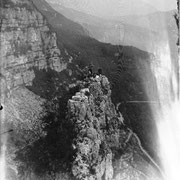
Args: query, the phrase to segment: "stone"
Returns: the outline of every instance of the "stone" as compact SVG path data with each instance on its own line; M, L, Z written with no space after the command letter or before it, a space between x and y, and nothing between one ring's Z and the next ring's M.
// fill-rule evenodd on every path
M146 176L146 180L152 180L152 177L160 180L158 170L153 164L151 159L147 160L149 156L140 144L140 141L134 133L124 125L124 119L121 113L116 111L115 107L111 100L111 95L110 84L106 76L98 76L98 81L94 79L90 80L89 86L87 89L83 88L72 97L68 102L68 121L73 123L76 136L73 140L73 148L75 151L74 159L72 167L72 173L75 179L80 180L117 180L121 179L138 180L144 180L143 172ZM90 94L85 102L83 98L88 89ZM138 170L140 167L141 171Z
M12 4L9 3L9 6L5 8L0 6L1 18L1 29L0 34L1 44L0 48L1 56L0 68L3 69L1 73L5 76L5 79L9 82L7 87L9 91L14 88L16 88L21 85L27 86L31 84L35 76L33 70L29 70L33 67L40 69L45 69L50 68L55 71L60 72L67 68L67 64L62 55L60 50L57 46L57 38L55 33L51 32L45 19L40 12L37 11L30 0L18 0L14 1L10 0ZM3 0L2 4L6 1Z

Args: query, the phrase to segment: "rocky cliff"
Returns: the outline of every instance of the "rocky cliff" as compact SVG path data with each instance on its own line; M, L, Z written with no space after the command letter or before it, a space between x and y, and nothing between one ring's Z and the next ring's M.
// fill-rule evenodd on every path
M104 76L94 78L90 79L88 83L84 83L83 88L78 92L72 98L68 103L68 120L73 124L74 128L73 130L76 135L73 140L73 147L75 152L74 156L74 160L72 164L72 172L75 178L81 180L120 180L126 179L135 180L151 180L160 179L160 170L153 160L143 148L137 135L124 125L124 120L121 114L117 112L114 105L111 101L111 92L109 80Z
M46 113L44 106L43 106L46 100L33 92L27 89L28 86L32 86L34 80L37 76L36 71L41 71L45 73L50 70L57 74L66 69L69 58L68 52L63 47L60 49L57 45L56 33L51 30L49 24L40 12L36 9L31 0L1 0L0 3L0 91L0 102L3 104L4 108L0 115L0 133L7 131L11 128L14 130L13 133L1 136L0 143L0 150L3 144L6 146L6 153L7 171L9 175L6 179L17 179L23 175L24 179L30 178L31 170L27 169L22 174L20 168L24 161L22 161L20 153L24 153L24 149L30 147L39 139L43 137L47 134L44 130L44 123L42 119ZM27 165L30 161L24 159ZM41 88L45 91L46 89Z
M10 90L21 85L32 85L32 81L35 76L33 69L35 66L39 69L45 69L50 68L58 72L59 72L65 69L67 65L64 58L62 57L60 49L57 48L56 34L50 31L48 24L44 17L36 10L31 1L25 0L1 0L0 9L0 44L1 60L0 64L1 70L1 78L5 84L7 90Z

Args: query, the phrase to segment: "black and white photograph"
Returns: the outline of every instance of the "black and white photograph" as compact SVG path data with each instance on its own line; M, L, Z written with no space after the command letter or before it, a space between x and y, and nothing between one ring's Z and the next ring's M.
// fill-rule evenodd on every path
M180 180L180 24L180 0L0 0L0 180Z

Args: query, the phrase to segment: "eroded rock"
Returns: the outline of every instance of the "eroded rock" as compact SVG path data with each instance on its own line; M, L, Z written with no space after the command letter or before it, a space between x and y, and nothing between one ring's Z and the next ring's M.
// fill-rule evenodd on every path
M76 135L73 141L73 147L75 154L72 168L72 172L75 178L79 180L119 180L123 179L138 180L145 180L160 179L160 169L153 160L142 147L139 138L129 128L124 125L124 120L120 112L116 112L115 107L111 100L111 93L110 84L108 80L104 75L96 78L91 78L89 84L89 88L83 88L78 92L72 98L68 103L68 120L73 124ZM90 93L86 96L86 92Z
M32 80L35 78L34 67L40 70L49 68L56 71L56 72L60 72L66 68L67 64L61 54L60 50L57 46L57 41L56 34L51 31L46 20L34 7L30 0L7 0L9 1L3 0L0 7L0 37L1 41L0 45L1 59L0 63L1 73L5 78L7 83L6 88L10 90L17 87L21 85L32 86Z

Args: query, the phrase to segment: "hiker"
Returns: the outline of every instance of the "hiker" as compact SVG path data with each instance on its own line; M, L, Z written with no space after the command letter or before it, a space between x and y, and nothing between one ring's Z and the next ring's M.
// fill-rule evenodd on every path
M88 78L94 77L93 76L93 72L91 68L89 68L88 73Z
M97 80L100 76L101 78L102 73L102 69L100 68L99 68L97 74L96 72L95 77Z
M98 75L101 76L102 74L102 69L100 67L98 70Z

